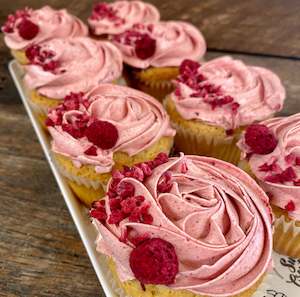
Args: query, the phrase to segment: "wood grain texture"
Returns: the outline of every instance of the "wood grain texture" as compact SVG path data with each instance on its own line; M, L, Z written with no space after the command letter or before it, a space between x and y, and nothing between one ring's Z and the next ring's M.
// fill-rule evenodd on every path
M209 49L238 52L243 52L300 58L300 44L299 33L300 24L299 20L300 10L300 0L275 0L269 1L253 0L249 1L231 0L163 0L146 0L158 7L164 20L183 20L190 21L202 31L207 41ZM44 1L30 0L17 0L11 1L7 6L7 0L0 0L0 23L3 23L8 13L12 12L18 8L22 8L26 5L35 8L48 4L56 8L62 8L66 7L69 11L79 16L84 20L87 18L95 1L89 0L81 1L71 0L67 1L55 0Z
M7 70L7 63L11 57L5 46L1 35L0 43L0 211L0 297L47 297L51 296L66 297L104 296L76 230L54 180L12 81ZM250 1L214 0L207 1L185 0L176 1L170 0L152 0L160 9L164 19L181 19L191 21L202 29L208 41L209 47L223 51L254 53L261 53L265 55L281 55L287 57L300 57L300 41L295 39L299 25L299 5L297 0L285 1L262 1L254 0ZM300 89L298 74L300 73L300 61L291 59L266 57L244 54L234 56L252 64L267 67L279 74L285 84L288 94L285 107L281 114L288 115L300 111L299 97ZM26 5L38 7L47 2L57 8L66 7L83 18L87 18L93 1L57 0L48 1L18 0L10 1L0 0L0 24L5 20L7 14ZM207 59L219 56L222 52L208 52Z

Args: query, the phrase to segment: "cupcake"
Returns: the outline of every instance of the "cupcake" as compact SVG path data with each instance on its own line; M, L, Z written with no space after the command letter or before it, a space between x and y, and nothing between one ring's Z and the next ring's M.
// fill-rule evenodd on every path
M194 154L215 157L236 164L240 158L240 151L236 145L242 130L249 124L272 117L274 113L282 109L285 96L285 90L278 76L264 68L246 65L241 61L225 56L210 61L201 65L197 61L185 60L180 67L180 73L175 82L176 88L165 100L165 106L170 116L170 120L177 131L175 143L178 150L188 154Z
M300 199L298 198L300 194L300 113L287 117L280 117L267 120L259 124L255 124L248 127L238 144L242 152L242 160L240 164L242 168L255 177L264 190L268 193L275 216L274 247L275 251L296 258L300 258Z
M125 75L128 85L141 90L153 96L159 100L161 100L172 91L173 87L172 80L176 78L180 64L187 57L195 60L199 59L205 54L206 48L205 40L199 30L192 25L181 21L164 22L143 24L139 23L123 33L113 36L112 41L122 52L125 65Z
M101 2L94 5L92 12L88 20L90 31L92 35L97 38L108 38L108 36L114 35L122 33L131 28L134 24L138 23L142 23L157 22L160 18L160 14L156 7L151 4L140 1L115 1L117 2L109 3Z
M13 14L9 15L6 22L2 28L5 43L10 49L12 54L20 64L27 64L28 60L25 54L25 51L29 46L55 38L77 37L88 36L88 28L83 22L76 17L68 13L65 9L59 10L55 10L48 6L35 10L28 8L22 10L18 10Z
M145 168L146 175L134 175L139 166L117 172L110 181L107 196L103 200L93 203L90 215L99 234L96 242L97 250L110 258L110 265L118 284L124 289L126 296L139 297L184 296L188 297L227 296L249 297L253 295L271 266L272 241L271 212L267 196L252 178L237 167L220 160L206 157L181 155L180 157L159 159L158 163Z
M118 49L110 43L105 41L97 41L87 37L76 37L78 38L53 39L37 45L30 46L25 52L30 64L24 66L26 73L24 79L25 85L29 91L30 103L43 123L45 119L49 108L57 106L70 93L87 92L100 83L112 82L121 76L122 72L122 56Z
M106 189L106 185L114 170L139 163L153 160L158 153L163 152L168 154L173 144L173 139L175 132L170 126L168 115L158 101L146 94L127 87L110 84L101 84L85 95L71 93L62 104L49 112L46 123L52 138L52 149L59 168L68 181L75 194L87 205L103 196ZM142 164L137 174L144 170Z

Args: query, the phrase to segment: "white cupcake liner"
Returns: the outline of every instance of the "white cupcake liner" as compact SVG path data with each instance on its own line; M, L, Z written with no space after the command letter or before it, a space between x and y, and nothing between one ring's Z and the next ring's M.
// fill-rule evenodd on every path
M104 189L106 189L106 184L105 184L98 180L94 180L79 176L76 175L71 173L68 171L62 166L57 162L56 161L57 167L58 165L59 170L63 176L64 176L68 179L76 183L81 186L84 186L88 188L92 188L95 190L97 190L102 187Z
M274 270L271 270L273 271L267 273L264 278L262 282L259 286L255 292L251 297L266 297L266 292L274 287L273 283L276 283L276 279L277 275L276 275ZM132 297L134 296L127 295L123 288L119 285L110 269L108 269L106 273L107 278L114 293L119 297ZM108 259L109 258L105 257L106 265L108 265ZM208 297L212 297L214 296L210 296Z
M236 164L240 161L240 153L239 149L236 145L236 141L235 137L229 137L225 139L214 137L208 134L194 133L185 128L171 120L172 126L176 129L177 133L177 137L180 137L180 141L176 140L176 135L175 138L175 143L179 150L181 150L187 154L204 155L217 158Z
M44 106L34 103L30 98L29 101L31 107L34 112L34 113L43 115L47 116L48 112L48 108Z
M286 220L284 215L283 215L278 218L275 218L274 225L274 233L277 233L276 229L278 228L278 229L282 227L283 232L281 237L277 239L278 235L276 237L275 235L276 241L276 243L274 240L274 249L278 251L284 253L282 254L299 255L300 253L300 245L297 246L293 248L292 247L295 243L295 241L299 241L300 227L296 226L296 221L292 220L288 221ZM292 231L292 236L290 239L289 233L290 235L290 231ZM280 247L284 246L284 250Z

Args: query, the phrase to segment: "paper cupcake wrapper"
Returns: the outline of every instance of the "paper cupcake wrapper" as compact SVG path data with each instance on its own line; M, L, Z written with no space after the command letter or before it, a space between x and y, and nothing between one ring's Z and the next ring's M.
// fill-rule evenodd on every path
M94 180L79 176L76 175L71 173L64 168L57 162L56 163L62 175L71 181L75 182L76 183L81 186L84 186L88 188L93 188L91 189L97 190L101 187L105 189L107 185L98 180Z
M272 271L265 276L262 283L260 285L255 292L251 297L266 297L266 292L270 291L270 290L273 286L272 287L272 283L276 282L276 276L274 272L275 271ZM127 294L126 293L123 288L120 287L113 274L109 268L106 273L106 275L109 281L111 287L114 293L119 297L138 297L136 296L131 296ZM197 295L193 295L196 297ZM242 295L238 295L240 296L242 297ZM159 296L155 296L153 297L157 297ZM199 296L203 296L201 295L199 295Z
M39 115L47 116L48 112L48 108L44 106L37 104L33 102L29 99L29 102L31 107L34 112L35 113Z
M215 137L208 133L192 133L194 132L184 128L176 123L172 121L172 125L177 131L175 138L175 144L178 150L183 152L186 154L191 154L208 156L217 158L235 164L239 163L240 157L240 151L236 144L236 137L227 138Z
M274 227L274 232L273 236L274 240L274 250L281 254L283 254L292 257L300 258L300 227L296 226L296 224L294 220L287 221L283 215L278 218L275 218Z

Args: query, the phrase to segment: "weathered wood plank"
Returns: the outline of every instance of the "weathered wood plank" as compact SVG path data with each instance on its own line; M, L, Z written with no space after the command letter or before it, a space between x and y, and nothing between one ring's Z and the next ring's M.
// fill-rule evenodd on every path
M300 2L297 0L278 0L268 1L254 0L250 1L230 0L217 0L203 1L189 0L179 1L167 0L163 1L157 0L147 0L157 6L161 12L162 19L169 20L179 19L189 21L195 24L204 34L207 40L208 46L211 49L282 56L295 57L300 57L300 41L298 37L299 26ZM27 0L26 5L37 8L44 4L48 4L56 8L61 8L66 7L73 13L85 20L89 14L94 1L90 0L84 1L77 1L73 0L67 1L53 0L45 1ZM25 4L23 0L16 0L7 5L5 0L0 0L0 23L2 24L5 19L7 14L13 11L17 8L22 8Z
M104 296L102 292L79 237L54 180L46 161L14 156L0 153L0 199L1 203L0 214L0 268L0 296L73 296Z

